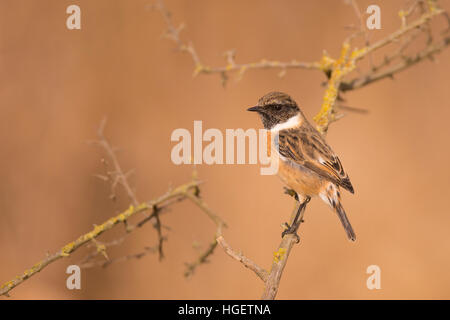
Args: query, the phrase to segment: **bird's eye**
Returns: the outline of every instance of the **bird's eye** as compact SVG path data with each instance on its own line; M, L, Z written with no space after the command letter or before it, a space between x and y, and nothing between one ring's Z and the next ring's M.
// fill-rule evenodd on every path
M274 109L277 111L280 111L282 109L281 105L274 105Z

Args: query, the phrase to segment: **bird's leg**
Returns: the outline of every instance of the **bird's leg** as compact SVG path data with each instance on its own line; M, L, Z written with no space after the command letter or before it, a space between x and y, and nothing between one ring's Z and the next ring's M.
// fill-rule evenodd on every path
M294 220L293 220L291 226L287 223L285 223L286 228L282 233L282 237L283 237L287 234L294 234L297 240L297 243L299 243L300 239L297 233L297 231L300 225L303 221L302 216L303 218L303 212L305 209L307 204L310 200L310 197L305 197L299 204Z
M300 201L299 200L297 193L296 194L295 190L287 188L288 187L284 187L284 193L290 196L295 198L296 201Z

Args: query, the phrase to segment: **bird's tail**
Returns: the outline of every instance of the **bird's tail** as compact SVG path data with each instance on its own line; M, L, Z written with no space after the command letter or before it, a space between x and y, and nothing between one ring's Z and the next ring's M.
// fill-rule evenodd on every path
M356 241L356 235L348 219L344 209L340 203L339 201L335 207L336 212L347 234L348 239L352 241Z
M326 191L320 194L320 197L333 208L336 212L346 232L348 239L352 241L356 241L356 236L354 231L348 219L344 209L340 201L340 193L339 188L334 185L330 183L326 189Z

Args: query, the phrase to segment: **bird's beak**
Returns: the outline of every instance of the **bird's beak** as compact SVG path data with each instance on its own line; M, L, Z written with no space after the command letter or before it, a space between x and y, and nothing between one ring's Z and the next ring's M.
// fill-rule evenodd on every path
M247 111L256 112L262 111L260 110L263 109L259 106L253 106L255 107L251 107L247 109Z

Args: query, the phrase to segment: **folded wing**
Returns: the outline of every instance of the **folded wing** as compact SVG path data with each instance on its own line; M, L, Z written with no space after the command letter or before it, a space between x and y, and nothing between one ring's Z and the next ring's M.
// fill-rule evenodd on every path
M321 134L310 125L303 126L279 131L279 138L278 142L279 148L279 153L284 157L291 161L309 169L321 176L344 188L354 194L354 190L349 178L344 169L339 159L323 138Z

